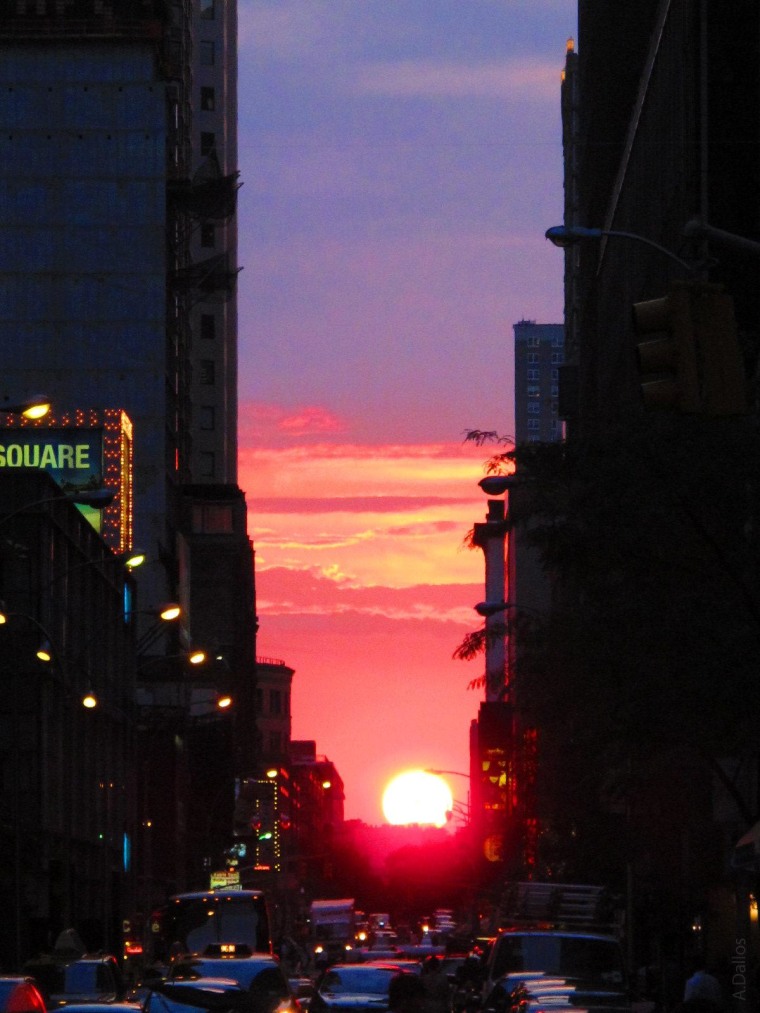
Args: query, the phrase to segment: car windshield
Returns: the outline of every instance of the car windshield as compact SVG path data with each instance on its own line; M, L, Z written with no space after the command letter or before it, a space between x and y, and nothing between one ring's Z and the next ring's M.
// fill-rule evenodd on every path
M322 982L321 989L332 994L342 994L357 993L387 995L391 980L397 972L393 969L363 967L358 966L353 968L334 969L326 972Z
M620 948L614 940L588 936L565 936L554 934L539 934L529 935L517 933L513 936L506 935L500 938L494 954L494 976L527 971L540 971L550 975L576 979L601 985L622 985L623 979L622 962Z

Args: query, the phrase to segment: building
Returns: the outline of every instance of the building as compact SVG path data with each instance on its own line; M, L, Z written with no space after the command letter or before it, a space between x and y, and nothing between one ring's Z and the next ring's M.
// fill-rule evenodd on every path
M559 415L559 373L564 361L564 324L538 324L534 321L522 320L514 326L515 393L515 439L517 443L558 440L562 435L562 424Z
M562 94L565 171L565 228L600 229L595 238L565 247L566 367L560 379L561 416L567 421L568 455L609 442L608 462L627 460L636 474L634 524L646 520L629 555L616 558L621 588L592 602L581 572L561 592L558 605L575 612L577 632L593 615L597 671L612 667L623 685L637 684L637 700L649 702L638 747L650 749L647 765L627 754L625 777L611 765L599 817L613 838L637 845L619 860L619 882L629 881L629 950L640 966L648 961L647 942L682 967L695 951L724 960L735 938L748 934L748 909L738 927L731 924L731 847L757 816L755 779L738 773L758 770L756 750L747 745L746 713L754 724L754 650L734 652L745 604L757 597L754 538L748 520L758 506L741 473L748 460L746 421L756 412L760 298L756 279L760 209L755 184L760 144L756 42L760 19L756 5L668 0L603 5L581 0L578 12L578 44L568 48ZM732 298L745 376L741 404L725 411L681 404L690 341L696 349L701 399L721 373L698 365L714 350L728 362L734 329L725 315L713 332L703 326L699 305L717 305L716 290ZM692 315L677 359L662 364L655 378L668 398L661 411L650 411L641 356L644 333L636 331L633 308L660 298L673 307L676 293L685 293ZM584 477L597 552L604 553L597 479L606 463L597 456ZM654 560L650 599L636 575L642 559ZM684 699L707 720L685 724L674 709ZM723 720L721 741L709 761L709 727ZM612 525L626 505L607 484ZM657 333L667 342L674 339L674 325L662 321ZM729 783L734 807L715 805L717 783L723 803ZM689 574L677 581L678 560L689 560ZM705 487L705 461L719 465ZM714 702L713 687L721 684L722 711ZM656 931L647 920L653 906L659 910ZM616 778L627 787L616 797L610 786ZM686 449L693 440L700 449L691 459ZM577 855L583 850L580 834L572 843ZM567 748L558 761L571 770ZM606 628L598 616L615 617ZM700 586L695 605L689 590ZM713 636L720 650L711 658ZM638 675L646 672L648 693Z
M122 912L134 906L135 874L133 859L137 841L134 771L134 623L125 607L133 596L133 582L122 562L52 478L41 470L0 471L0 592L4 619L0 625L0 650L5 690L0 707L0 807L0 880L8 914L0 926L0 960L5 968L20 968L23 959L41 950L64 929L75 925L89 949L119 948ZM83 706L84 695L93 691L100 705L90 709Z
M237 483L237 328L235 287L237 274L236 1L230 0L0 0L0 364L6 391L49 390L59 415L114 407L127 413L133 426L133 528L130 539L150 560L136 580L137 668L140 685L140 727L150 730L153 762L164 774L169 805L157 797L160 812L174 813L161 838L149 792L137 793L154 844L145 842L141 902L150 907L172 889L196 885L212 833L186 833L193 824L186 795L208 765L192 753L207 749L208 721L185 691L184 655L200 642L217 664L203 674L205 689L232 687L240 716L218 731L219 763L202 795L226 778L224 818L230 831L234 776L257 768L255 641L256 631L253 548L247 535L245 498ZM169 600L183 607L178 631L155 633L155 610ZM143 770L140 785L154 784L153 771Z

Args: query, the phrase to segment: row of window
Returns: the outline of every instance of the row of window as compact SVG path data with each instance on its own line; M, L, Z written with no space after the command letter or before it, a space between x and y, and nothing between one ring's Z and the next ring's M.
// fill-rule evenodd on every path
M542 371L537 369L527 369L527 380L540 380L542 375ZM559 380L559 369L551 369L551 380Z
M541 341L540 336L534 335L527 338L526 345L529 347L535 348L541 346ZM557 336L553 336L550 343L552 347L564 347L564 335Z
M537 398L541 396L541 388L539 384L528 383L526 389L526 393L529 398L533 397ZM553 397L559 397L559 384L553 384L550 389L550 395Z
M531 418L527 420L527 428L530 430L536 430L541 428L541 420L539 419ZM559 429L561 424L558 419L551 419L550 426L552 432L557 432Z
M551 352L551 362L555 364L560 364L564 362L564 352ZM537 364L541 362L542 358L538 353L527 353L527 362L530 364Z

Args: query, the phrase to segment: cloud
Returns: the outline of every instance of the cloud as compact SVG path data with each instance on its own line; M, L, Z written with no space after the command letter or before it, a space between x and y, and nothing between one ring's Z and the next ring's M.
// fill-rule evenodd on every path
M347 574L337 570L322 572L315 569L294 569L279 566L257 571L257 610L260 616L307 616L340 617L350 615L381 618L392 621L450 623L469 629L475 628L479 622L473 611L473 603L481 594L482 588L477 584L420 584L404 587L363 586L355 584Z
M561 74L561 62L525 58L485 64L453 63L433 60L403 60L395 62L375 62L364 67L354 84L360 93L382 97L423 98L492 98L509 102L548 101L557 104Z

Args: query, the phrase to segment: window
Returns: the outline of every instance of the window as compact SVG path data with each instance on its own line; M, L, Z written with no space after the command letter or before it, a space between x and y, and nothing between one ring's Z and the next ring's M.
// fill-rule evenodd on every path
M530 364L537 364L539 361L539 357L538 353L533 352L527 354L527 362Z
M212 452L201 452L199 455L199 462L200 466L199 471L201 477L207 478L211 478L215 477L215 454Z
M532 418L527 420L527 426L529 430L536 430L540 428L540 419Z
M200 236L201 246L205 248L211 248L215 247L216 231L214 224L202 224L200 232Z
M270 714L279 715L282 713L282 694L281 690L273 689L270 692Z
M527 405L527 409L528 413L535 414L540 413L541 407L537 402L532 402Z
M215 385L215 365L214 360L208 359L204 359L200 361L200 384L205 385Z
M201 406L200 409L199 426L202 431L213 431L215 428L215 410L214 406Z
M564 359L564 355L563 352L553 352L551 358L552 363L563 363Z
M551 396L554 397L558 397L559 395L559 389L558 385L552 385L551 390Z
M200 0L200 17L204 19L214 19L215 15L215 0Z
M201 41L199 50L200 56L200 61L201 65L209 66L213 66L215 62L215 45L213 41Z
M215 150L215 134L212 132L207 132L205 131L200 133L200 141L201 155L206 156L210 155Z
M540 338L537 336L530 336L527 341L527 346L533 348L540 347Z
M564 347L564 335L562 335L553 337L552 342L552 346L561 348Z
M540 373L538 369L527 369L527 380L540 380Z
M559 378L559 370L557 369L552 369L551 372L551 379L554 380L558 380Z
M204 111L214 111L215 107L215 89L212 87L201 87L200 109Z
M215 324L215 318L213 314L201 314L200 319L200 337L204 340L214 340L216 331Z
M197 533L232 533L233 528L232 505L220 503L196 503L193 507L193 531ZM209 455L213 458L213 454Z
M536 384L527 384L527 397L540 397L540 385Z

